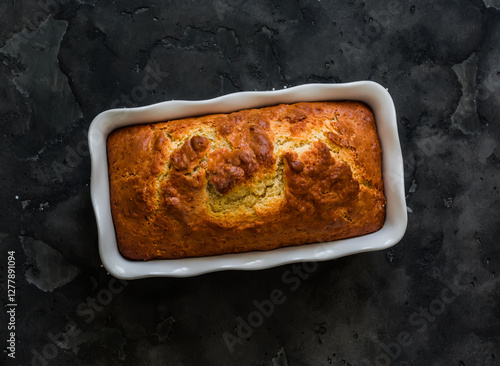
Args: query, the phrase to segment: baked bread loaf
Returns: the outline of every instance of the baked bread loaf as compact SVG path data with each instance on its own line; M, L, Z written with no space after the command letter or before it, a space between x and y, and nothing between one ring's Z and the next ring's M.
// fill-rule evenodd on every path
M286 104L225 114L217 114L158 123L129 126L112 131L107 142L112 213L119 250L124 257L134 260L169 259L205 256L270 249L359 236L376 231L382 227L385 219L385 203L381 167L381 150L373 114L369 107L360 102L345 101Z

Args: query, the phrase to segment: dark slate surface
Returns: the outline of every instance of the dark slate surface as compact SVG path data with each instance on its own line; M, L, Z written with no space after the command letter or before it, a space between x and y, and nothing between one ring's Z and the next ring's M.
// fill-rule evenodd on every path
M308 0L274 1L217 0L203 4L194 1L108 2L95 0L1 1L0 6L0 122L1 170L0 271L2 304L7 302L8 251L15 251L16 270L15 359L8 357L10 317L5 306L1 313L2 364L11 365L420 365L500 365L500 253L499 249L500 105L500 1L461 1L383 2ZM357 255L306 267L289 265L257 272L220 272L187 279L149 279L121 283L108 276L100 261L97 248L97 231L89 193L90 167L85 134L93 118L102 111L117 106L133 107L173 99L204 99L242 90L270 90L313 82L343 82L373 79L388 88L395 101L404 160L409 224L404 240L390 250ZM265 303L280 290L279 303L259 317L258 306ZM257 324L251 330L243 322Z

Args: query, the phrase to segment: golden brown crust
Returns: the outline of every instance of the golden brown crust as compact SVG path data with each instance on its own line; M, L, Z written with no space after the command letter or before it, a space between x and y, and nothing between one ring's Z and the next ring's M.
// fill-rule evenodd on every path
M121 128L112 132L107 141L112 214L120 252L127 258L137 260L184 258L270 249L301 244L327 241L363 235L381 229L385 219L385 204L381 168L381 151L372 111L363 103L346 101L286 104L270 107Z

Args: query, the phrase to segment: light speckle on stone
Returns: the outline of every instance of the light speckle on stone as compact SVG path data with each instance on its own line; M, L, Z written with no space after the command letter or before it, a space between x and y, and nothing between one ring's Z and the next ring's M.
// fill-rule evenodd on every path
M168 338L172 330L172 327L176 320L172 317L168 317L157 325L156 332L157 337L160 342L165 342Z
M477 83L478 60L476 55L474 52L469 58L462 63L454 65L453 68L462 86L462 96L457 107L457 108L451 117L452 124L466 134L477 134L482 131L482 127L477 110L476 99L478 94Z
M416 184L415 180L413 180L411 185L409 189L409 193L415 193L417 188L417 184Z
M27 257L25 275L26 279L29 283L33 284L41 290L47 292L52 292L53 290L70 282L81 272L77 267L65 260L61 253L42 241L28 237L20 236L22 247Z
M272 366L288 366L288 362L284 348L285 347L281 347L276 356L272 358Z
M451 197L447 197L449 198L444 199L444 205L448 208L450 208L451 207L453 202L453 198Z
M489 8L492 7L496 9L496 10L500 10L500 0L483 0L484 4Z

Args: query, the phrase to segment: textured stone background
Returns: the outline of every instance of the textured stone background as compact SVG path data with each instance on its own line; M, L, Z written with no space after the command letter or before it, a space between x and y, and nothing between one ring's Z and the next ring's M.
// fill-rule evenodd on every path
M2 364L11 365L443 365L500 365L500 253L499 249L500 105L500 1L456 1L384 2L308 0L272 1L215 0L211 2L60 0L0 1L0 144L1 148L0 299L6 301L7 250L16 250L17 290L16 359L2 353ZM321 263L309 277L289 284L291 265L257 272L221 272L188 279L150 279L118 283L102 268L97 249L97 231L89 194L90 168L85 131L96 114L115 106L133 107L172 99L204 99L242 90L269 90L313 82L343 82L373 79L388 88L395 101L404 159L409 225L404 239L390 250L358 255ZM257 303L269 299L273 289L284 291L285 301L230 352L223 334L236 336L239 321L255 314ZM3 350L6 346L8 315L2 310L0 328Z

